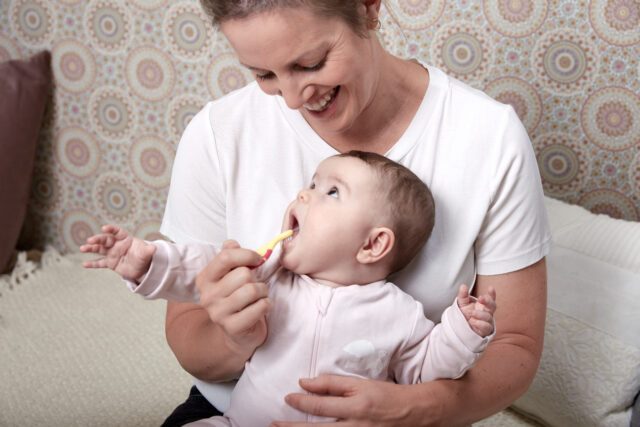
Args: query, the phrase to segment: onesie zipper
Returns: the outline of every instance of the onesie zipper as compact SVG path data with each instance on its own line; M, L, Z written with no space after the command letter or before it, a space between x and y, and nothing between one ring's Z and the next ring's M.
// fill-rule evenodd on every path
M316 301L317 308L318 312L315 324L314 336L308 378L314 378L317 374L317 363L320 350L320 342L322 334L322 329L325 317L334 294L335 288L328 288L328 292L320 292ZM307 414L307 421L316 421L315 417L313 415Z

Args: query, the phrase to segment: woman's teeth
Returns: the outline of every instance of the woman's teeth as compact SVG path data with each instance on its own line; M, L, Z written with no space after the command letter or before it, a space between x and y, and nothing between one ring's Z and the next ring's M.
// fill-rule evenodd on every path
M321 99L314 103L305 103L304 106L307 110L318 112L323 111L332 100L336 93L337 88L333 88L333 89L321 98Z

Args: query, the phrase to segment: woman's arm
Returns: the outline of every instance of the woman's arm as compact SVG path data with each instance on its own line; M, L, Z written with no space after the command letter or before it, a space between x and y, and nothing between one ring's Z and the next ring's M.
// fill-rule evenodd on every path
M361 421L363 425L396 426L463 426L487 417L508 406L527 390L537 370L542 350L546 308L546 265L543 259L528 267L512 273L478 277L474 291L475 295L487 293L490 286L496 289L498 307L495 313L496 336L476 365L463 378L456 380L442 380L408 386L329 375L301 382L302 387L313 394L294 394L287 396L287 403L306 413L350 420L356 425ZM282 426L305 426L305 423L276 423Z
M165 331L168 343L182 367L192 375L205 381L224 381L237 378L242 371L244 364L259 345L263 343L267 336L266 317L270 307L267 284L260 282L256 282L252 270L246 266L255 266L262 262L262 258L254 251L240 248L236 241L227 241L220 252L197 277L196 285L200 294L200 304L176 303L169 303L167 309Z

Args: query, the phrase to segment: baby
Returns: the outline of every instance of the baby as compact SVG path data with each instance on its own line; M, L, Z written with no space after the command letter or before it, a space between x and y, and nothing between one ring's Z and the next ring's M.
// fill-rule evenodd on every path
M335 374L410 384L442 378L459 378L474 364L494 334L495 290L476 299L469 298L467 286L461 286L455 302L442 314L442 322L436 325L425 317L420 303L385 279L408 264L428 239L434 224L434 203L427 186L408 169L377 154L353 151L331 157L320 163L309 187L301 191L285 212L283 229L293 229L294 235L282 244L281 254L255 270L258 280L268 282L272 307L267 317L269 336L248 361L231 397L231 404L225 415L195 422L187 425L252 427L266 425L275 420L300 421L328 421L301 413L285 404L284 397L291 392L303 392L297 379L326 374ZM84 263L89 268L111 268L122 276L133 291L146 297L198 302L195 277L219 251L214 246L202 244L179 245L162 241L148 242L132 237L116 226L104 226L103 233L89 238L80 251L102 254L102 258Z

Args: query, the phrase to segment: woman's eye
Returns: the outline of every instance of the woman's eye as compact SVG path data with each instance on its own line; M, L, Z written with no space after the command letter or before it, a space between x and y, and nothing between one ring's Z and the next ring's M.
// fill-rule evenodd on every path
M255 76L257 80L264 81L273 78L274 74L272 73L267 73L263 74L256 74Z
M325 65L326 59L323 59L318 63L312 66L300 66L300 70L301 69L305 71L316 71L321 69Z
M338 198L339 196L339 192L337 188L336 187L332 187L328 192L327 195L331 196L332 197Z

